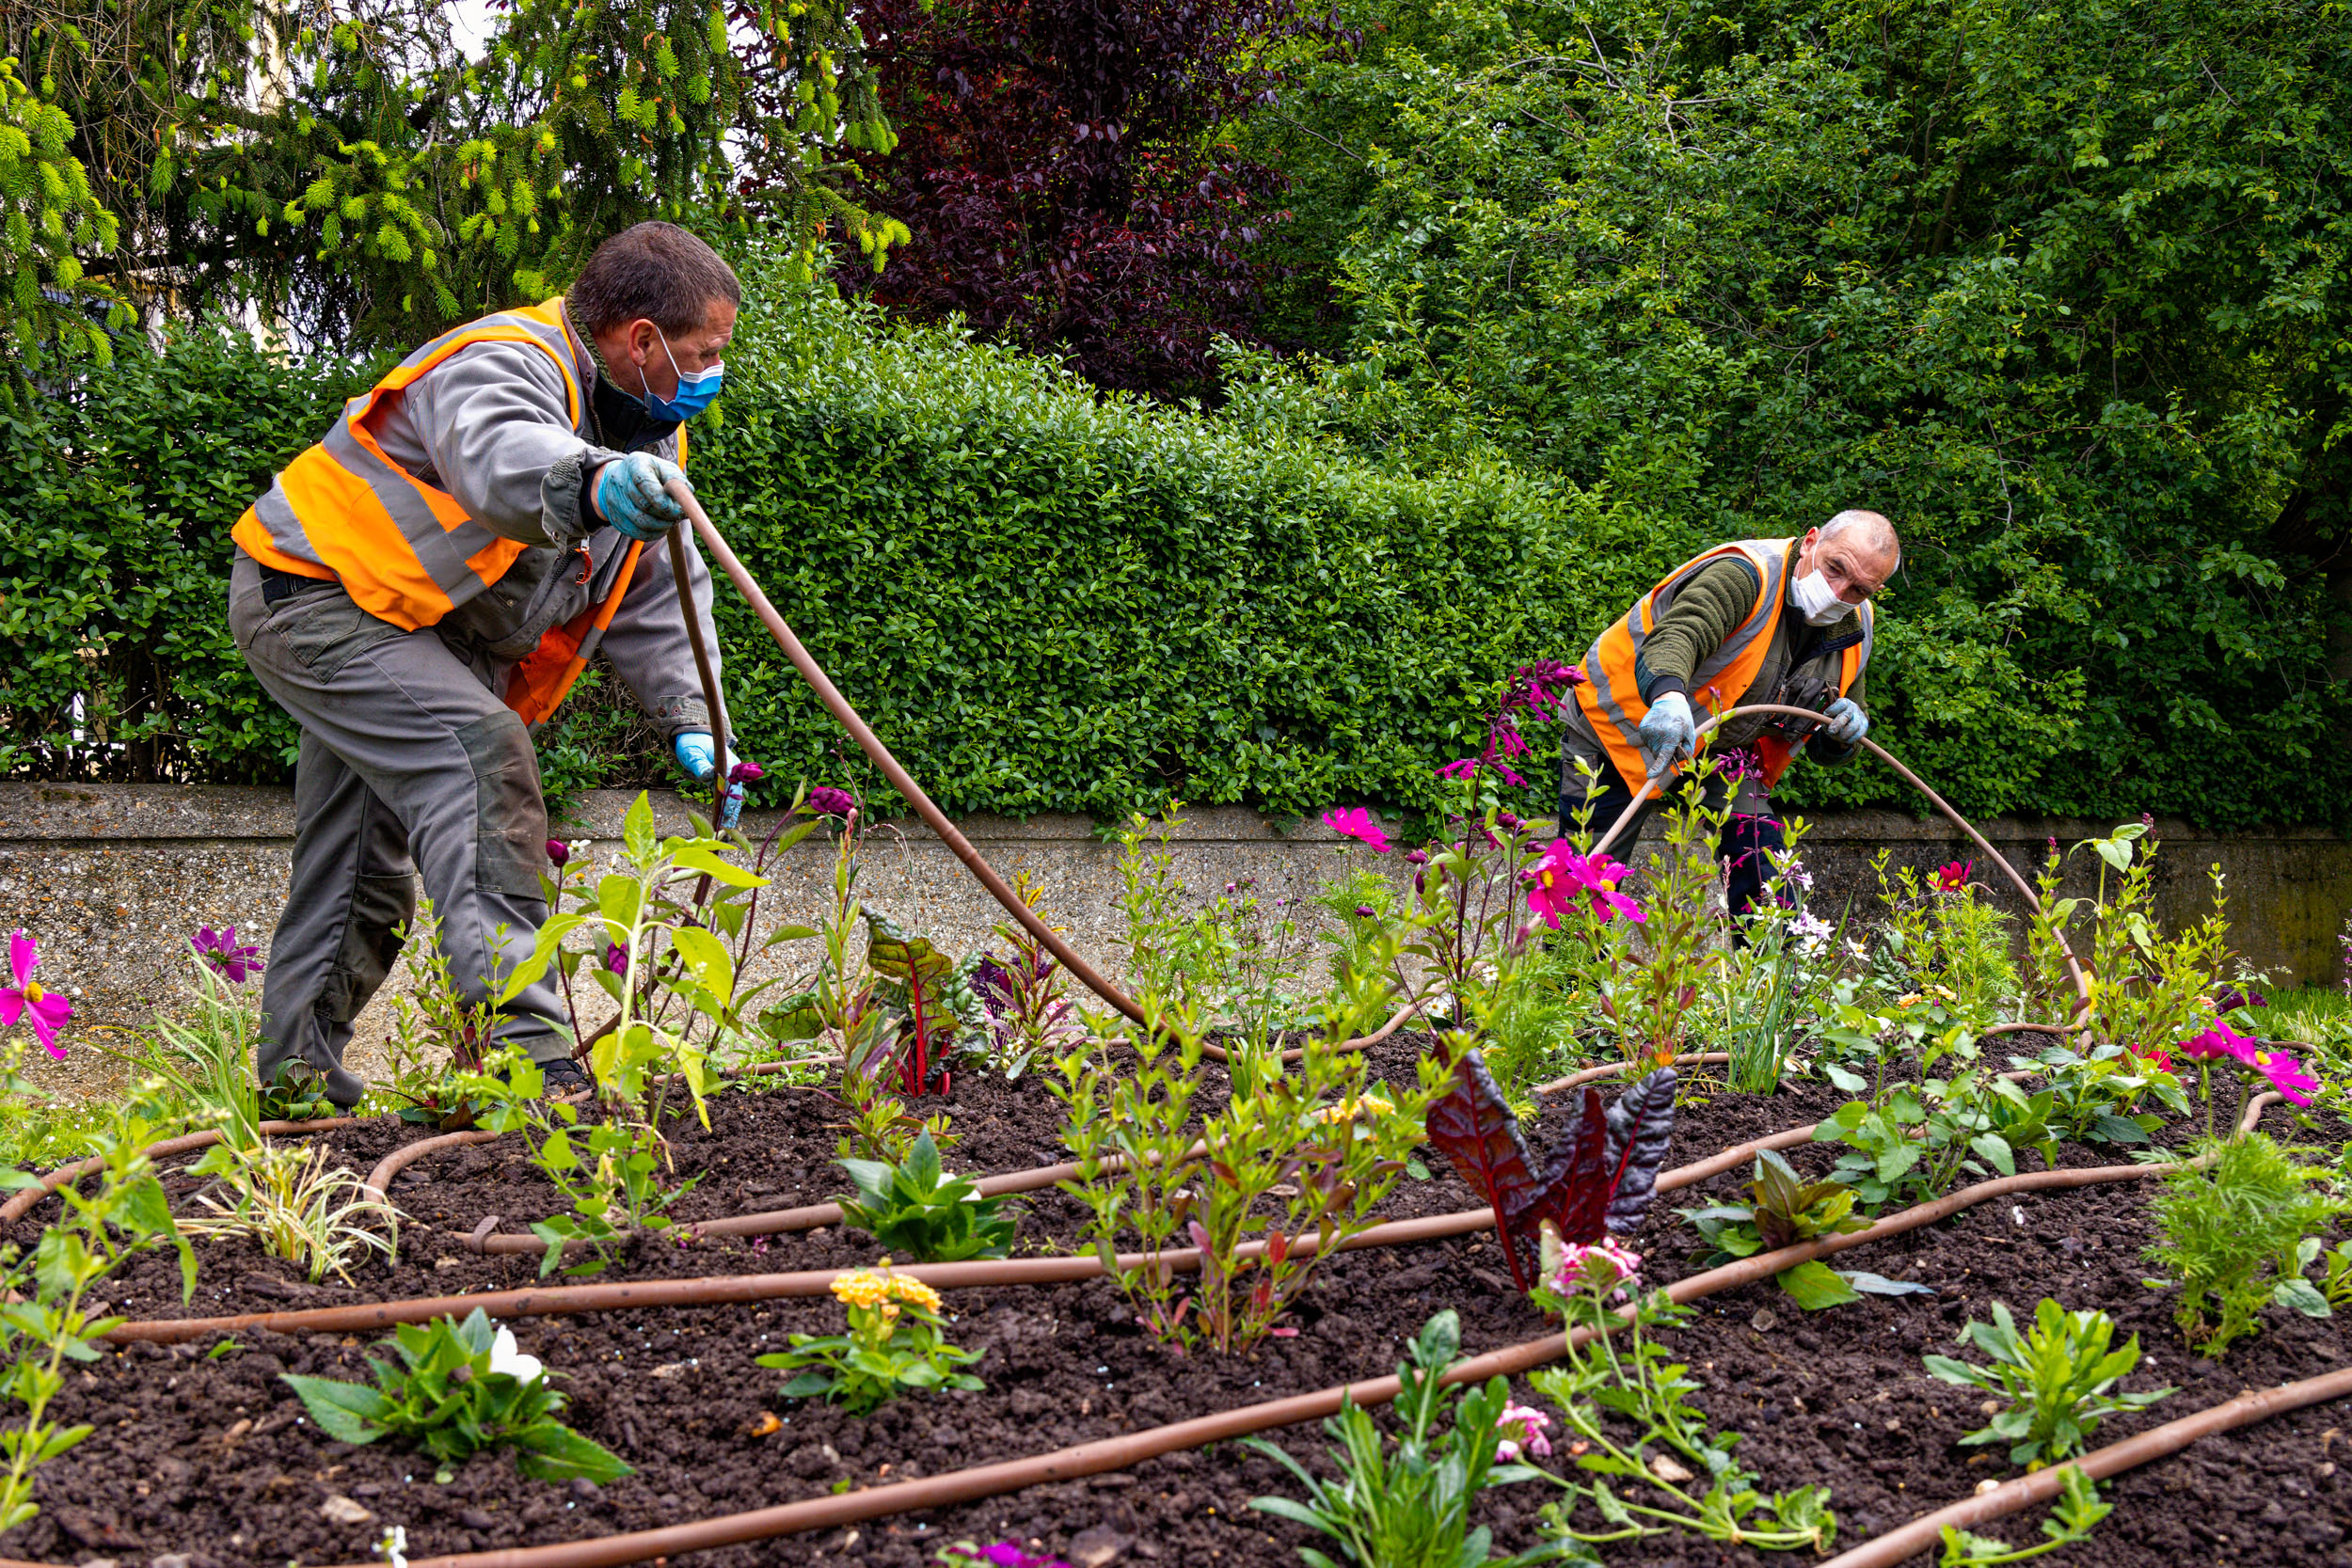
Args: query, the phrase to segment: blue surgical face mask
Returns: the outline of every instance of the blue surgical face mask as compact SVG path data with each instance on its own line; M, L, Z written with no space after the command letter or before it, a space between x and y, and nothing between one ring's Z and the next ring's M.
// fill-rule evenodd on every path
M704 371L691 374L679 371L666 340L657 327L665 351L678 378L677 391L673 398L665 399L652 395L641 371L641 387L646 406L656 420L682 422L707 408L722 389L723 363L715 362Z

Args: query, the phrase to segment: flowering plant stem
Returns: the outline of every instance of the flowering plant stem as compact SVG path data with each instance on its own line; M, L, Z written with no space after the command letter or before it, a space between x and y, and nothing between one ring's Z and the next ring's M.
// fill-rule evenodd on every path
M1647 1335L1650 1328L1682 1322L1689 1313L1659 1291L1620 1310L1608 1302L1622 1281L1616 1269L1595 1265L1568 1282L1576 1291L1564 1302L1570 1324L1590 1323L1599 1330L1558 1366L1533 1374L1534 1386L1561 1410L1579 1468L1596 1480L1550 1477L1568 1496L1544 1508L1545 1530L1562 1540L1589 1545L1684 1530L1763 1550L1828 1550L1837 1528L1826 1487L1808 1485L1768 1497L1755 1489L1756 1477L1733 1461L1737 1433L1710 1433L1705 1415L1685 1401L1702 1386ZM1665 1499L1662 1505L1619 1496L1602 1476L1634 1482ZM1609 1529L1581 1531L1572 1523L1579 1502L1590 1502ZM1620 1442L1603 1412L1631 1422L1640 1435ZM1626 1349L1621 1356L1610 1328L1625 1324Z

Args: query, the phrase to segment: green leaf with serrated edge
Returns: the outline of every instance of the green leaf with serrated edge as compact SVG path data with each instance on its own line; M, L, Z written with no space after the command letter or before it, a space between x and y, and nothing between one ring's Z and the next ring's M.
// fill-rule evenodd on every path
M1826 1264L1818 1259L1812 1259L1781 1272L1776 1277L1783 1290L1806 1311L1820 1310L1858 1300L1858 1294L1849 1283Z

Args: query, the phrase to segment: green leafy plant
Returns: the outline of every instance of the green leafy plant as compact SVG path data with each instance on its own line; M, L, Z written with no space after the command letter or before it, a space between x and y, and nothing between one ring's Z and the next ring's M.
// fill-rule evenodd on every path
M386 1439L420 1449L439 1464L444 1482L455 1465L478 1451L501 1448L517 1449L517 1467L525 1476L548 1481L580 1478L601 1483L634 1473L631 1465L555 1419L565 1402L536 1358L517 1353L512 1330L495 1326L485 1311L478 1307L461 1322L447 1315L425 1324L399 1324L386 1345L396 1358L368 1357L373 1385L281 1373L327 1436L361 1446Z
M1852 1188L1839 1181L1804 1182L1776 1150L1760 1151L1746 1203L1710 1206L1679 1212L1698 1231L1711 1251L1701 1260L1708 1266L1833 1235L1866 1229L1870 1222L1851 1212L1857 1196ZM1810 1310L1858 1299L1851 1281L1817 1259L1780 1272L1775 1279L1802 1306Z
M2170 1175L2153 1203L2157 1237L2144 1256L2166 1275L2147 1282L2153 1287L2178 1286L2174 1316L2188 1344L2205 1357L2220 1358L2234 1341L2257 1330L2261 1310L2275 1303L2317 1315L2328 1311L2328 1302L2301 1275L2303 1242L2352 1209L2352 1203L2326 1190L2331 1175L2326 1167L2305 1164L2293 1152L2258 1132L2210 1146L2203 1160Z
M2112 1350L2113 1320L2103 1311L2069 1311L2046 1297L2037 1307L2033 1325L2021 1335L2005 1303L1994 1302L1993 1323L1970 1322L1959 1336L1992 1359L1989 1367L1979 1367L1939 1354L1922 1357L1926 1371L1947 1384L1981 1389L2007 1402L1987 1425L1962 1438L1963 1447L2008 1442L2010 1462L2038 1468L2081 1453L2105 1418L2146 1408L2178 1391L2174 1387L2134 1393L2118 1389L2141 1358L2137 1335Z
M1535 1479L1543 1473L1529 1465L1498 1462L1502 1420L1511 1406L1507 1382L1499 1375L1473 1388L1441 1381L1459 1355L1459 1318L1450 1308L1429 1319L1410 1347L1410 1359L1398 1365L1397 1433L1386 1437L1371 1414L1348 1399L1323 1428L1337 1446L1328 1450L1338 1478L1325 1481L1270 1440L1245 1437L1244 1446L1279 1463L1305 1488L1306 1502L1277 1495L1252 1497L1249 1508L1308 1526L1338 1544L1339 1559L1306 1545L1298 1553L1311 1568L1338 1568L1343 1561L1362 1568L1514 1568L1555 1559L1556 1547L1493 1559L1490 1528L1470 1524L1470 1508L1484 1490Z
M867 1231L886 1253L926 1262L1007 1257L1015 1233L1014 1221L999 1215L1000 1200L981 1197L972 1180L943 1172L936 1144L928 1132L918 1134L906 1159L894 1165L854 1159L840 1161L856 1189L856 1196L839 1199L845 1223Z
M1940 1534L1943 1552L1938 1568L1985 1568L2036 1558L2088 1538L2094 1528L2113 1508L2099 1497L2096 1483L2076 1467L2069 1465L2061 1474L2061 1495L2051 1506L2051 1514L2042 1525L2042 1542L2013 1549L2006 1542L1947 1526Z
M1197 1143L1189 1126L1200 1083L1200 1038L1187 1016L1164 1012L1147 992L1142 1025L1109 1024L1099 1042L1062 1057L1055 1089L1069 1108L1065 1135L1080 1173L1061 1185L1090 1211L1084 1235L1138 1309L1138 1321L1163 1340L1241 1352L1267 1337L1323 1260L1367 1226L1421 1139L1422 1117L1444 1084L1443 1069L1424 1057L1421 1083L1411 1090L1375 1089L1363 1053L1338 1047L1382 1017L1391 990L1384 968L1349 971L1317 1005L1324 1031L1305 1042L1296 1069L1286 1072L1276 1053L1240 1053L1227 1066L1231 1090L1225 1108L1203 1123ZM1180 1288L1169 1251L1188 1242L1197 1253L1199 1272L1189 1291ZM1119 1265L1120 1241L1132 1233L1145 1258L1135 1267Z
M1639 1258L1607 1245L1569 1249L1547 1291L1571 1324L1598 1329L1581 1348L1572 1339L1563 1363L1533 1373L1531 1382L1562 1414L1579 1473L1551 1476L1567 1497L1544 1508L1545 1531L1576 1548L1581 1560L1595 1561L1594 1545L1682 1530L1762 1550L1829 1549L1837 1530L1827 1487L1810 1484L1768 1496L1732 1455L1740 1434L1713 1432L1705 1413L1688 1402L1703 1386L1651 1337L1652 1329L1686 1322L1690 1313L1661 1291L1648 1292L1621 1309L1613 1299L1635 1289ZM1575 1517L1580 1505L1590 1505L1605 1528L1579 1529ZM1624 1494L1611 1480L1637 1488Z
M21 1423L0 1431L0 1454L8 1465L0 1482L0 1531L9 1530L38 1515L33 1472L88 1437L90 1426L62 1426L49 1418L49 1408L62 1387L65 1362L94 1363L100 1358L99 1341L125 1320L87 1315L84 1305L93 1288L135 1254L167 1243L178 1251L183 1303L192 1296L198 1275L194 1252L175 1227L167 1196L143 1150L159 1136L164 1100L161 1084L152 1080L136 1086L90 1136L91 1151L103 1163L95 1177L57 1189L68 1212L63 1221L45 1227L29 1257L12 1243L0 1250L0 1394L24 1411ZM18 1169L0 1170L0 1185L19 1191L38 1179Z
M1952 1011L1973 1021L1988 1021L2018 991L2019 980L2005 915L1984 896L1968 862L1953 862L1927 878L1908 864L1889 875L1889 852L1882 848L1871 861L1884 918L1878 942L1904 966L1909 990L1924 991L1940 985L1949 995Z
M821 1397L861 1416L904 1392L946 1389L977 1390L985 1386L979 1378L958 1370L980 1358L946 1341L939 1294L927 1284L893 1271L886 1257L879 1268L855 1271L837 1277L830 1288L848 1311L848 1333L838 1336L789 1335L791 1349L757 1357L758 1366L799 1372L780 1391L787 1398Z

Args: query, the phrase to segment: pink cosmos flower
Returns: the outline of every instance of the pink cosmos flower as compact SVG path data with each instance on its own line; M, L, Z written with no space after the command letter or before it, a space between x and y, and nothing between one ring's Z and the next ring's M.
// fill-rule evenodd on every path
M2249 1064L2266 1078L2274 1089L2296 1106L2308 1107L2312 1102L2312 1096L2323 1088L2320 1081L2304 1069L2291 1053L2257 1048Z
M28 1018L41 1046L53 1059L64 1061L69 1053L56 1043L58 1030L72 1016L73 1009L71 1000L46 990L30 977L39 961L38 943L20 927L13 930L9 938L9 961L14 986L0 989L0 1029L15 1025L21 1018Z
M1560 916L1584 901L1604 922L1620 913L1635 923L1645 922L1645 914L1634 900L1616 892L1614 884L1629 873L1629 868L1602 854L1588 858L1577 852L1565 837L1553 841L1528 875L1528 908L1552 929L1560 929Z
M1358 839L1366 844L1377 853L1388 853L1394 847L1382 828L1364 807L1356 807L1343 811L1335 809L1325 812L1321 819L1325 826L1339 833Z
M1550 1418L1534 1407L1508 1402L1495 1423L1499 1432L1517 1433L1497 1444L1497 1458L1507 1463L1518 1461L1523 1450L1538 1457L1549 1457L1553 1449L1545 1432L1552 1423Z
M1963 863L1956 861L1940 867L1933 875L1933 884L1938 892L1957 892L1967 884L1973 868L1973 861Z
M2232 1059L2252 1067L2258 1051L2257 1042L2238 1034L2225 1023L2217 1022L2205 1031L2181 1044L2178 1049L2182 1055L2194 1060L2205 1061Z
M253 974L262 972L266 966L259 958L257 945L239 945L236 941L236 928L232 926L221 930L203 926L190 942L205 964L233 984L242 985Z

